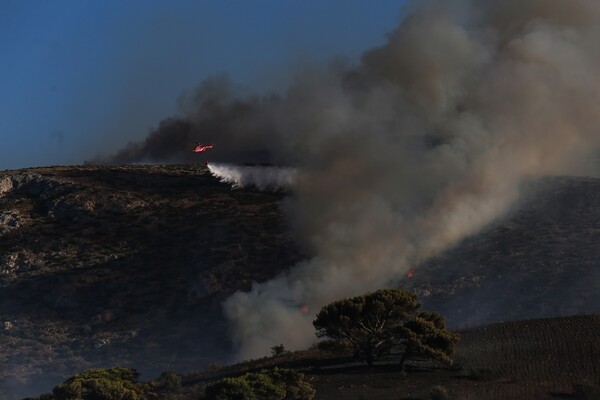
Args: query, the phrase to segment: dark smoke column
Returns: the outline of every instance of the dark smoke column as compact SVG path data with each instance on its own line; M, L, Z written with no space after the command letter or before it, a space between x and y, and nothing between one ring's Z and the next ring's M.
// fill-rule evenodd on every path
M250 292L234 294L225 304L240 358L264 356L274 344L282 343L290 349L306 347L315 340L311 321L320 305L390 285L409 268L474 233L506 211L518 196L518 186L524 179L547 175L577 174L584 159L600 147L598 100L600 92L600 3L594 0L512 0L434 1L413 2L413 9L383 46L366 51L357 67L334 65L302 72L284 96L235 98L228 82L220 78L206 82L189 103L195 105L183 119L172 120L150 136L147 141L124 150L116 158L123 161L160 160L187 160L191 155L178 152L201 140L231 149L231 155L264 154L274 162L298 166L293 196L287 203L290 220L314 258L293 268L288 275L254 286ZM305 305L310 311L305 314L297 311Z

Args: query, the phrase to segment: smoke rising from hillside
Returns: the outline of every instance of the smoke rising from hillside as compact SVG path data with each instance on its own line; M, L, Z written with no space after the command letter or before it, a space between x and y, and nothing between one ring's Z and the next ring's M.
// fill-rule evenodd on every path
M338 62L323 68L314 67L300 74L284 96L236 98L232 85L222 76L205 82L193 98L186 100L187 116L167 121L143 143L130 145L116 156L114 161L192 160L186 152L198 139L217 144L222 150L215 158L285 162L298 166L293 195L285 204L294 227L314 257L273 281L255 284L250 292L234 294L224 305L232 324L232 334L241 358L264 356L272 345L280 343L291 349L305 347L315 340L311 322L319 308L330 301L390 285L411 267L474 233L506 211L518 195L518 187L522 180L537 176L577 173L586 157L600 146L600 113L596 111L600 93L600 3L594 0L551 0L417 1L409 14L382 46L366 51L357 67ZM305 305L310 311L305 315L298 310Z

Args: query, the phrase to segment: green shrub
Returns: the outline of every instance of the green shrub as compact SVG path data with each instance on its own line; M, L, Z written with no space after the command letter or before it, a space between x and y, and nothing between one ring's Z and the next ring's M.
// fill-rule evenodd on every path
M447 390L444 386L438 385L434 385L436 386L433 386L430 392L430 399L433 400L445 400L449 399L449 395Z
M207 387L206 392L206 399L211 400L309 400L313 399L315 392L313 387L308 383L303 380L303 375L294 371L283 369L275 368L272 370L263 370L257 373L247 373L239 377L233 378L225 378Z
M257 398L252 389L248 381L242 377L236 378L225 378L212 385L208 386L206 389L206 399L213 400L256 400Z
M175 372L171 371L167 371L162 373L158 379L159 384L167 391L177 393L181 389L182 385L182 377Z
M221 364L215 361L213 362L211 362L205 365L204 370L208 372L215 372L219 371L222 367Z
M146 400L156 398L152 385L137 382L138 373L132 369L115 367L108 369L90 369L74 376L53 389L54 398L58 400Z
M309 400L313 398L315 394L315 391L311 384L304 380L304 375L295 371L287 369L274 368L272 371L261 371L267 373L272 377L275 382L281 383L284 385L286 392L285 400Z

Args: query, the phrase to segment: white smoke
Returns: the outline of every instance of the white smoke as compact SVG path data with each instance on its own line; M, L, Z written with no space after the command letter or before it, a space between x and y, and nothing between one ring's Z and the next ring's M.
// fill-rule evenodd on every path
M222 182L231 184L233 188L240 188L253 186L260 190L285 190L289 189L293 186L296 176L296 169L288 167L262 166L244 166L229 164L217 164L211 163L207 165L210 173Z

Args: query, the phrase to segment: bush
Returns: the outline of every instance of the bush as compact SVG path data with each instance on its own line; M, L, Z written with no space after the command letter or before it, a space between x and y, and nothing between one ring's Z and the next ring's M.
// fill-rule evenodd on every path
M271 354L273 357L280 356L286 353L286 352L285 348L283 344L279 344L281 345L278 345L271 347Z
M158 379L158 381L166 391L173 392L177 392L181 389L182 385L182 377L175 372L171 371L167 371L162 373Z
M204 370L208 372L215 372L219 371L222 367L221 364L215 361L213 362L211 362L205 365Z
M315 391L311 384L304 380L304 375L295 371L287 369L274 368L274 369L268 372L274 380L275 382L279 382L284 385L286 392L285 400L310 400L314 398Z
M433 386L430 392L430 399L433 400L445 400L449 399L449 395L447 390L444 386L438 385L434 385L436 386Z
M132 369L115 367L108 369L90 369L74 376L53 389L54 398L58 400L144 400L157 398L152 385L137 382L138 373Z
M245 379L235 378L225 378L206 388L206 399L213 400L255 400L256 396L253 394L252 389Z
M310 384L303 380L303 375L292 370L275 368L272 370L263 370L257 373L247 373L239 377L233 378L225 378L207 387L206 392L206 399L211 400L309 400L313 399L315 393L314 389Z

